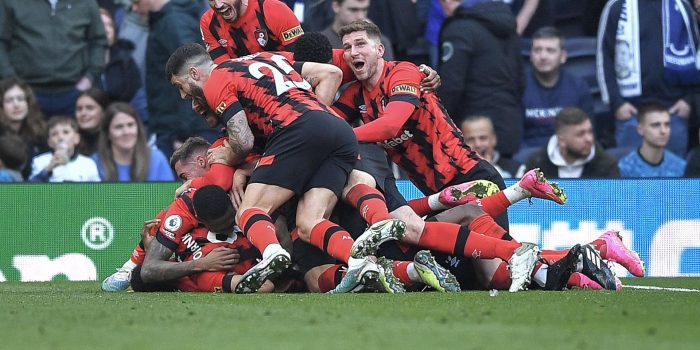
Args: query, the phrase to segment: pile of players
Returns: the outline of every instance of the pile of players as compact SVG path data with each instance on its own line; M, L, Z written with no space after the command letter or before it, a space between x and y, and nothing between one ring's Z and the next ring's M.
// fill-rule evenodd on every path
M433 70L406 62L384 62L379 29L369 22L356 21L340 29L344 49L332 50L324 36L294 31L279 37L295 39L268 53L260 42L233 39L227 42L246 47L221 46L221 35L245 35L252 19L241 21L257 2L216 2L204 19L217 24L202 26L208 50L196 44L183 45L172 54L165 69L167 78L212 127L222 127L224 135L211 146L203 139L191 138L170 159L179 178L186 182L171 205L144 225L141 242L125 265L101 284L104 291L122 291L130 286L136 291L170 290L238 293L300 291L340 293L372 290L393 293L430 288L443 292L477 289L505 289L515 292L531 288L561 290L567 287L619 290L622 285L604 260L615 261L640 278L645 272L639 256L625 247L618 233L610 230L591 243L557 251L541 251L535 244L517 242L508 234L507 207L523 199L539 198L564 204L567 196L556 184L548 182L537 168L527 172L519 182L508 188L496 170L468 146L433 91L440 81ZM387 155L426 196L407 202L399 192L387 160ZM236 52L256 53L236 58Z

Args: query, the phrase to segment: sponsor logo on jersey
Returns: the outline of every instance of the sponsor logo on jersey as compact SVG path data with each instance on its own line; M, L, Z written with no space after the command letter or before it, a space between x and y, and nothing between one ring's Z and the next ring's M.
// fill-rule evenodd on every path
M223 100L222 103L221 101L217 107L216 106L215 113L219 116L223 114L226 109L227 105Z
M288 41L297 37L301 36L304 32L301 26L296 26L282 33L283 41Z
M400 145L404 142L412 138L414 135L409 132L411 131L406 130L398 137L386 140L382 142L383 147L386 148L394 147Z
M167 217L164 223L164 228L169 231L176 231L181 227L182 223L182 218L178 215L172 215L168 217Z
M262 47L266 46L268 42L268 35L267 31L263 29L257 28L254 33L254 36L259 45Z
M391 91L392 94L401 93L409 93L414 95L418 95L418 89L414 86L406 84L401 84L392 88Z

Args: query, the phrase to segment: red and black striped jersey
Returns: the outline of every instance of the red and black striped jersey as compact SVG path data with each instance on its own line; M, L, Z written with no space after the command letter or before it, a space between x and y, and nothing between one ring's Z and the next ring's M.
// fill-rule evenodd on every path
M352 82L332 107L339 115L350 122L359 117L365 124L384 116L384 111L388 103L394 101L403 101L413 104L416 108L401 128L396 137L386 140L381 143L393 161L402 168L417 187L426 194L438 192L457 175L467 173L480 159L477 153L467 146L460 131L453 122L435 94L421 92L420 85L423 75L414 64L407 62L385 62L381 78L371 91L365 90L359 82Z
M207 103L224 122L243 109L255 137L267 137L279 128L287 126L308 111L323 111L334 115L333 111L319 101L308 83L293 68L285 57L277 53L261 52L252 55L226 61L221 64L213 70L203 89Z
M212 9L207 10L200 20L200 24L203 40L212 59L218 64L228 59L240 57L263 51L288 51L291 45L304 33L300 23L290 8L285 4L277 0L248 0L248 6L242 15L232 23L228 23Z
M249 250L252 246L237 227L230 234L217 234L210 231L199 221L194 211L192 201L196 189L192 188L176 198L164 214L159 215L161 222L156 235L156 239L167 248L175 252L178 261L184 261L197 260L216 247L221 246L237 249L242 256L242 250ZM246 253L255 255L257 250L253 248L255 252Z

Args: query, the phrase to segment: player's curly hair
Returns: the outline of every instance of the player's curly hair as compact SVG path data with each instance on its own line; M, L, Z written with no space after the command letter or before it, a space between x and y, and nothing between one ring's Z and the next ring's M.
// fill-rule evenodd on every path
M293 51L295 60L304 62L327 63L331 62L333 53L332 51L332 47L327 37L319 32L307 32L298 38L295 43Z
M232 208L232 204L226 192L221 187L214 185L208 185L199 189L194 193L193 200L193 204L194 210L200 220L205 221L216 219L225 215L227 211Z

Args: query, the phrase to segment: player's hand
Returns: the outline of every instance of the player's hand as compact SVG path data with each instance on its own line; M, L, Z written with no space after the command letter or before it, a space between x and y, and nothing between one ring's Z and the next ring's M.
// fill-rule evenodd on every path
M217 247L204 256L196 261L200 268L205 271L222 271L231 270L240 260L240 256L237 250L225 247Z
M679 117L687 119L690 115L691 111L691 107L690 106L685 100L681 99L680 99L669 109L669 113L673 115L674 114L678 115Z
M207 158L209 166L212 164L217 163L232 166L235 158L233 151L229 145L228 140L225 140L224 145L211 149L207 150Z
M189 189L191 185L192 179L185 181L183 184L176 189L175 196L176 198Z
M232 200L233 205L237 212L242 201L247 181L247 171L236 169L233 176L233 180L232 187L230 193Z
M144 221L140 234L142 242L144 247L144 251L148 251L151 243L155 236L150 234L151 230L158 226L162 220L159 219L153 219Z
M632 118L632 116L637 114L637 110L636 109L631 103L627 102L624 102L615 112L615 116L617 120L623 121L628 120Z
M422 79L420 89L424 92L434 92L440 87L441 83L441 79L438 73L433 69L426 65L422 64L419 66L419 70L427 76Z

